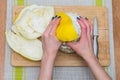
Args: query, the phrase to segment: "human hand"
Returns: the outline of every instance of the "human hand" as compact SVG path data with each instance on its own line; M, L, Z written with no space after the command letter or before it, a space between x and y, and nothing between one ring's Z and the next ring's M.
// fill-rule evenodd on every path
M57 39L55 35L56 29L60 21L60 17L53 17L51 21L47 27L47 28L43 34L42 37L43 52L42 62L41 60L41 68L40 73L39 80L52 80L52 75L53 67L56 55L57 52L61 44L61 42Z
M75 50L78 54L84 58L85 60L86 58L88 63L88 65L92 71L95 76L96 79L99 80L112 80L102 68L95 57L95 55L93 53L93 42L91 33L92 33L91 25L90 25L89 21L82 18L78 21L78 22L82 28L82 30L81 37L79 41L74 43L70 42L66 43ZM60 18L56 17L55 19L51 21L46 30L42 36L43 48L44 53L43 56L44 56L41 63L41 69L40 73L39 80L52 80L52 74L53 70L54 60L56 56L57 51L61 44L61 42L56 38L55 33L58 23L59 25ZM94 56L94 58L92 57L90 56ZM92 58L91 59L87 59L88 58ZM47 58L50 57L49 59ZM49 57L46 57L47 56Z
M93 41L92 36L93 38L92 31L93 33L92 27L88 19L84 18L86 19L82 18L76 18L79 20L77 20L82 29L81 32L81 36L79 41L77 42L68 42L67 45L71 47L75 52L76 50L76 53L84 58L86 58L88 56L89 57L94 55L93 52Z
M55 33L57 27L60 21L60 16L58 17L53 17L53 18L47 27L47 28L43 34L42 37L43 51L44 52L43 57L45 55L49 57L54 57L55 58L57 52L61 44L61 42L56 38Z

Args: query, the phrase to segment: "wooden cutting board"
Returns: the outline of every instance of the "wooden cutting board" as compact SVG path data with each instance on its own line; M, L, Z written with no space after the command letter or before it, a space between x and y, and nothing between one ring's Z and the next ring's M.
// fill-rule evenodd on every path
M85 6L87 7L83 6L57 6L53 7L55 8L55 13L63 11L61 12L71 12L79 14L79 15L84 17L88 17L91 22L92 26L93 25L93 21L95 16L97 16L98 20L99 32L99 36L98 40L99 46L99 56L98 54L100 64L103 66L108 66L110 63L110 55L109 40L108 29L109 31L108 26L108 18L107 9L104 7L95 7ZM71 54L67 54L59 51L55 61L55 66L87 66L86 62L79 56L75 53ZM18 54L16 54L13 50L11 56L11 61L13 66L40 66L40 61L37 62L29 60L25 58ZM25 7L23 6L16 6L14 7L13 8L13 20L17 14Z

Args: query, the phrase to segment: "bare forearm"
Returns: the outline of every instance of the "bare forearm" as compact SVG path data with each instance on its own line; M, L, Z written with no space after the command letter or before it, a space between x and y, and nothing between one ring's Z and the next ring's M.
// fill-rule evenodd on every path
M40 73L39 80L52 80L52 73L53 69L54 61L55 58L44 56L43 57L41 64L41 68Z
M84 58L88 64L88 65L92 71L96 79L97 80L112 80L109 76L100 65L97 59L94 55L90 56L93 58Z

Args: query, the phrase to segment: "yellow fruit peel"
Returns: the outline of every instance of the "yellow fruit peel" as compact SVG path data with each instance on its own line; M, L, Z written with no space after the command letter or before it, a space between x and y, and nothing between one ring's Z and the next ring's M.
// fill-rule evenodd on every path
M45 6L31 5L32 6L28 6L21 10L15 18L13 22L13 25L17 27L19 26L19 29L15 30L23 36L28 39L35 39L39 37L41 37L41 36L49 23L51 20L52 16L54 16L54 8L51 6Z
M61 20L59 25L56 31L56 35L59 40L64 42L68 41L72 41L78 39L79 36L75 29L71 19L67 14L63 12L56 13L58 14L56 15L61 16Z
M31 40L24 39L22 36L18 35L11 31L7 31L6 34L6 39L10 47L17 53L23 56L28 59L35 61L38 61L42 59L43 50L42 49L42 42L41 41L37 39Z

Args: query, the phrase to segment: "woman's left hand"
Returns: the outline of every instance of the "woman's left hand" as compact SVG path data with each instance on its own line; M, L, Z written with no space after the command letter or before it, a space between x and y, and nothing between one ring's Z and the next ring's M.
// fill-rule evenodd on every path
M57 39L55 35L56 29L60 21L60 17L55 17L55 18L51 20L51 21L47 27L47 28L43 34L42 37L43 52L43 55L41 63L41 68L40 73L39 80L52 80L52 75L53 67L56 55L59 48L61 44L61 42Z
M44 52L43 56L46 55L44 56L55 58L58 50L61 44L61 42L57 39L55 34L57 26L58 26L61 18L60 19L60 15L59 17L53 17L51 21L47 27L47 28L43 34L42 37L43 51Z

